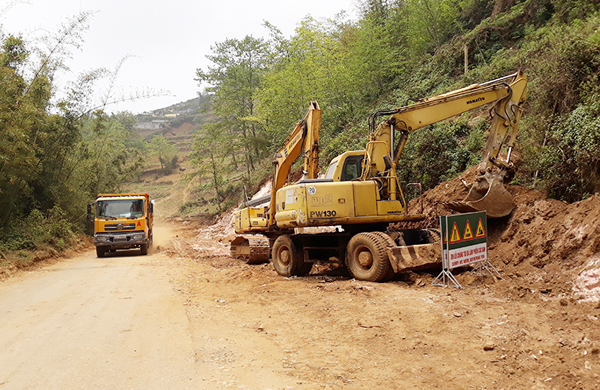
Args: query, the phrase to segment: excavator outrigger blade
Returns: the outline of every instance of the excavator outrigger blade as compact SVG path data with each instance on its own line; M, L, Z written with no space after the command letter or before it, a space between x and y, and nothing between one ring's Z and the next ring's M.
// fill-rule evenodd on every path
M477 177L476 182L472 184L469 192L466 198L462 201L448 202L444 204L450 208L459 212L469 212L486 211L488 218L499 218L509 215L516 206L511 195L503 185L503 175L486 172L485 174Z
M230 244L231 257L246 261L249 264L255 264L269 262L270 252L269 239L261 235L247 237L241 236L236 237Z

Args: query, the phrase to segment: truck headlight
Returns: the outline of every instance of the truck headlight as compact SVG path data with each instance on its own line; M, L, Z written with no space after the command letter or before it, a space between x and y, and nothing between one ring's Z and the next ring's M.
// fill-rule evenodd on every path
M100 242L104 242L108 241L108 237L104 235L96 235L95 237L95 241Z
M145 235L145 233L136 233L132 235L134 240L142 240L146 238Z

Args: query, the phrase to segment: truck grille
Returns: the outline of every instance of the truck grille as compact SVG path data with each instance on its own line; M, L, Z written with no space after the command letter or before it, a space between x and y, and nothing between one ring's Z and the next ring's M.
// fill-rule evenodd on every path
M107 231L112 231L131 230L135 230L137 224L133 223L129 223L131 224L106 224L103 228Z

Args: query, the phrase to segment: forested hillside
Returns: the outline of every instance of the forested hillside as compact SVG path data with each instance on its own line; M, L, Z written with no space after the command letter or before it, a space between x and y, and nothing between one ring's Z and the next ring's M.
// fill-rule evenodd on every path
M209 56L211 66L198 69L196 81L205 89L209 105L202 105L203 114L187 112L174 121L194 121L198 129L191 158L200 176L204 201L219 205L210 211L221 211L239 202L244 184L251 193L272 172L271 160L296 121L302 117L312 99L318 101L322 110L321 165L324 170L331 158L344 151L365 148L368 116L374 111L404 106L419 99L524 70L529 80L528 97L517 143L520 161L515 183L547 191L548 196L573 202L600 191L600 0L361 0L358 20L349 20L343 13L324 21L306 16L290 37L284 36L275 26L265 23L270 38L238 37L215 43ZM89 15L81 13L40 43L28 42L21 36L0 30L0 250L15 251L47 245L60 248L66 246L73 232L84 230L86 204L100 192L118 191L124 183L135 180L150 158L176 166L172 149L162 139L143 139L134 129L136 118L128 113L107 115L106 107L115 98L108 94L92 101L95 83L101 79L114 82L116 70L97 69L85 74L60 94L55 82L57 74L65 68L71 51L80 47ZM402 182L421 181L427 189L455 176L479 160L488 125L488 113L483 109L412 132L399 169Z
M378 110L401 107L422 98L476 83L480 83L523 70L529 79L528 98L521 123L517 149L521 157L516 183L547 191L550 197L571 201L582 199L600 190L600 103L600 12L600 2L596 0L367 0L360 2L361 13L358 21L348 21L343 13L329 20L316 20L307 15L291 37L284 37L275 26L265 23L270 32L269 40L250 36L215 43L210 54L211 66L197 71L197 80L208 86L212 107L220 119L203 125L196 143L198 162L208 170L219 201L233 204L238 200L242 183L255 190L258 182L270 173L273 153L280 146L295 122L303 116L311 100L317 100L322 108L321 166L325 169L331 158L344 151L365 148L368 115ZM488 123L487 111L480 110L424 128L411 134L401 161L400 174L404 182L421 181L427 189L455 176L480 159ZM232 172L237 172L237 181L232 181Z

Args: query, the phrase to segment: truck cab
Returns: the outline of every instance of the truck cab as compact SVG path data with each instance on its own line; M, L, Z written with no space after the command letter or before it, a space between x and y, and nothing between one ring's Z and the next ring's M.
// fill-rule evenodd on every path
M139 248L142 255L146 255L153 240L153 203L148 194L99 194L97 199L92 203L88 205L88 218L94 221L94 242L98 257L103 257L106 252L126 249Z

